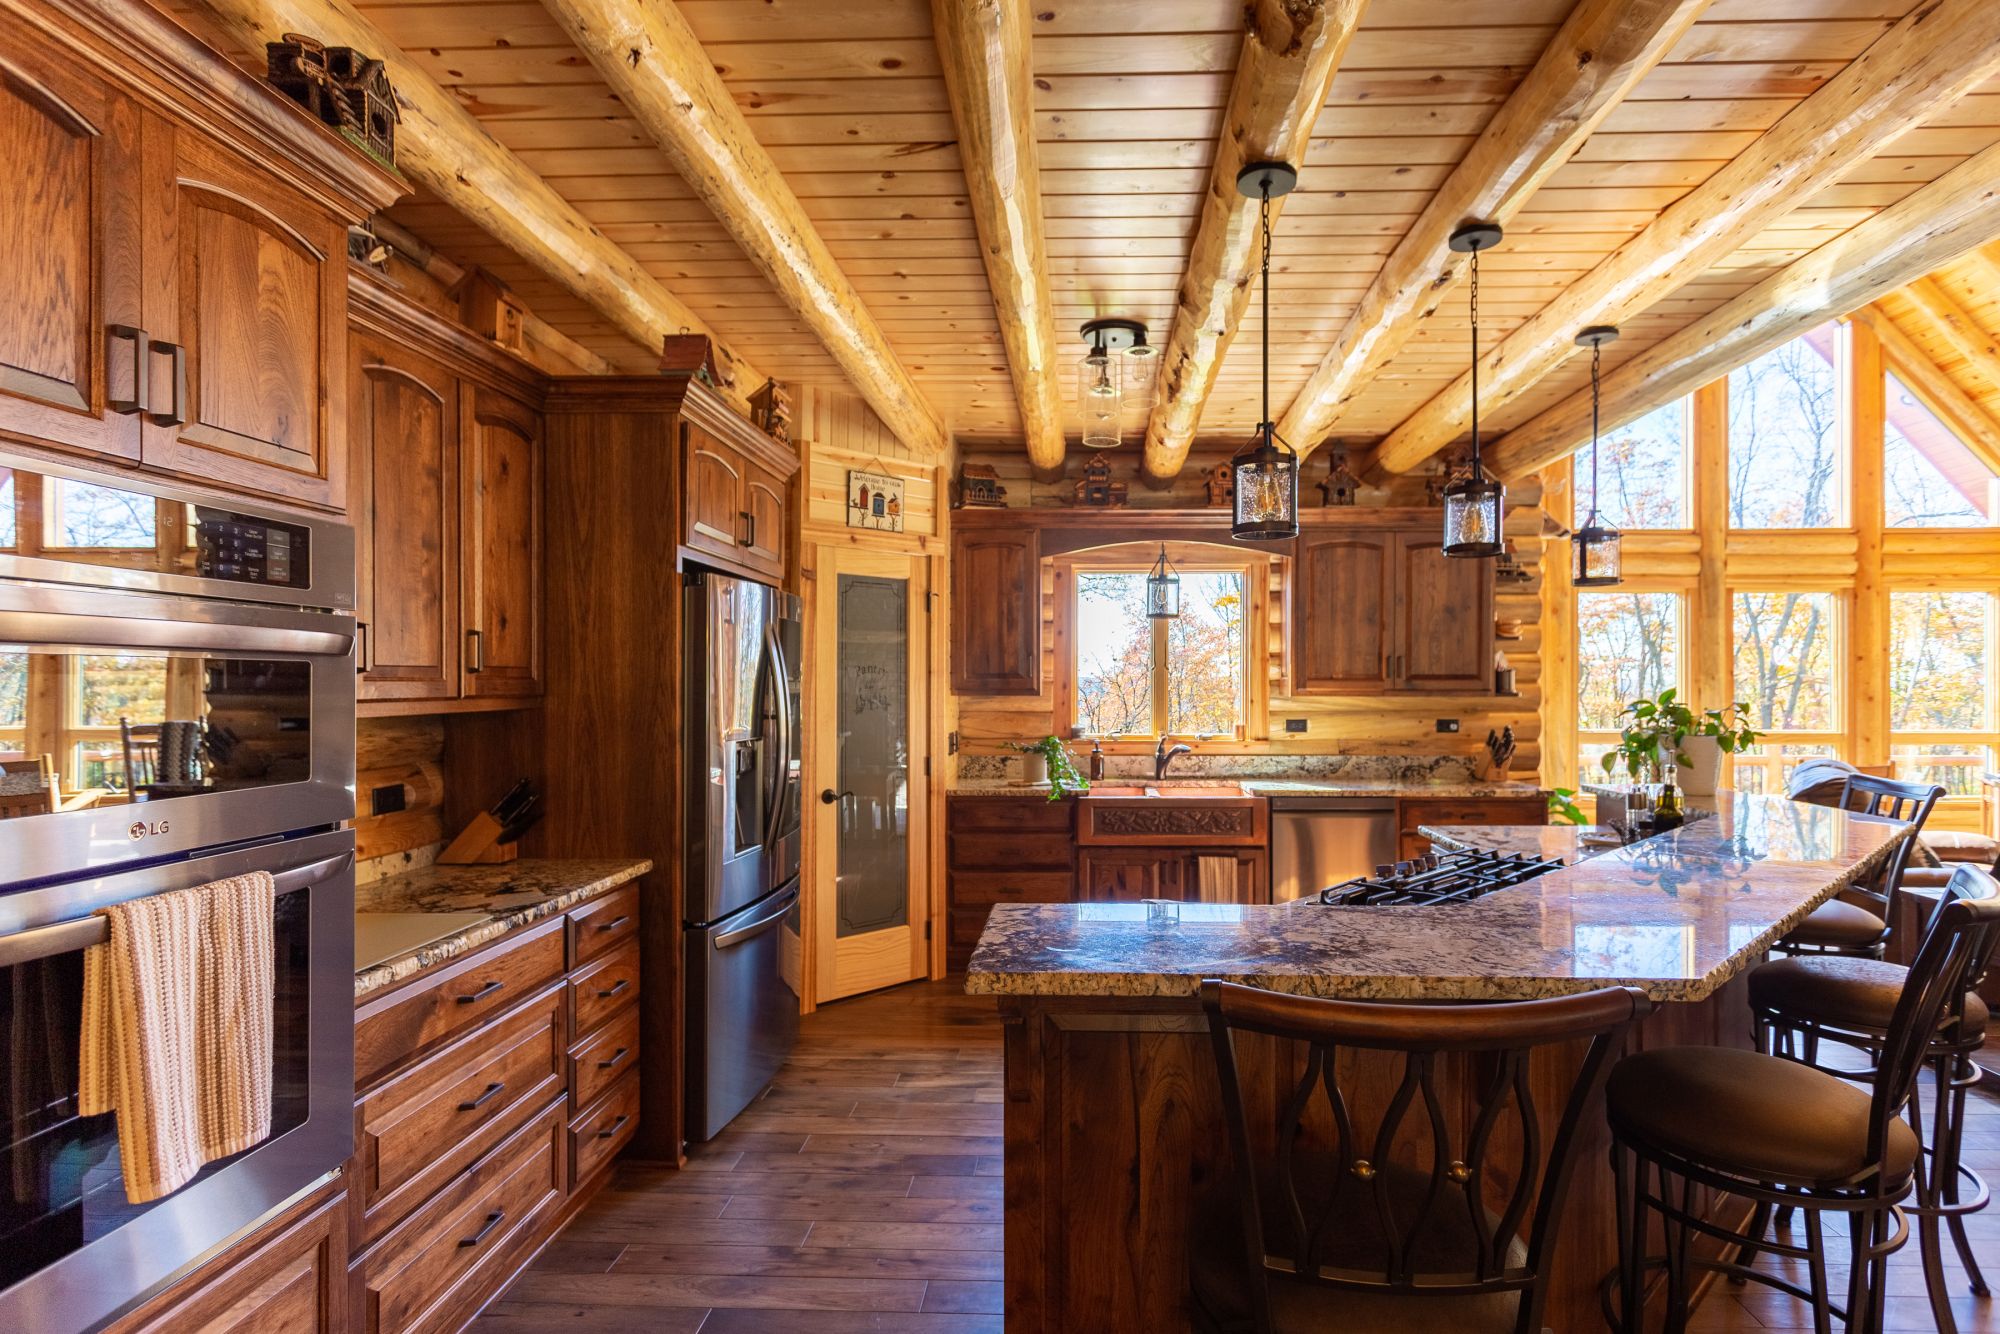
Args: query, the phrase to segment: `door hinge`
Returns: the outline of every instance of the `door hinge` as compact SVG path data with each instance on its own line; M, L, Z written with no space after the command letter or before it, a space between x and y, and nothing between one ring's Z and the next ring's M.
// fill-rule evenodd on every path
M924 925L924 938L926 942L932 940L933 926L932 920L927 919Z
M926 756L924 760L924 776L930 777L932 773L931 757Z

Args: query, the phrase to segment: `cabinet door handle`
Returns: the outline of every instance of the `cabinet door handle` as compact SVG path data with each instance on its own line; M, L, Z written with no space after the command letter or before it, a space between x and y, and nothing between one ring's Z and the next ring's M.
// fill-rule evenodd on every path
M629 1048L620 1046L610 1058L597 1063L597 1069L611 1069L621 1063L629 1053Z
M505 1088L505 1081L490 1083L482 1093L475 1098L458 1104L458 1111L465 1112L475 1110L490 1100Z
M597 1132L596 1138L601 1140L610 1138L616 1135L621 1128L629 1121L629 1114L621 1114L607 1128Z
M107 406L114 412L129 415L140 412L148 406L148 364L151 353L151 341L144 330L133 326L112 323L107 330L109 340L125 339L130 341L135 351L131 398L110 397L107 383Z
M505 1209L492 1211L481 1227L473 1236L461 1239L458 1243L459 1248L466 1248L476 1246L482 1242L505 1217Z
M620 979L616 984L608 989L600 990L596 993L598 999L605 999L617 996L630 987L630 979Z
M744 529L744 536L741 540L741 545L748 547L755 547L755 514L745 511L739 511L739 518L743 521Z
M157 353L164 350L170 354L172 364L170 405L167 413L149 412L150 419L157 425L170 427L186 425L186 353L183 345L162 340L153 340L150 345L150 352Z
M484 669L483 632L477 629L466 630L467 644L467 661L465 670L470 673L481 673Z
M473 1004L487 997L505 986L505 982L501 980L492 980L487 982L475 992L457 996L456 1001L460 1004Z
M371 668L369 657L370 640L368 623L364 621L356 621L356 670L357 676L366 674Z

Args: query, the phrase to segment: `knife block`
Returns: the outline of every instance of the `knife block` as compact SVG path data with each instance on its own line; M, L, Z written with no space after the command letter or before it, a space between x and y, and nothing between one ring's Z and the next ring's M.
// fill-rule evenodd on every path
M517 843L498 841L504 827L488 812L483 811L473 817L466 827L435 859L437 864L456 865L499 864L515 861L519 856Z
M1490 757L1482 752L1475 760L1475 778L1481 782L1510 782L1511 761L1503 765L1496 765Z

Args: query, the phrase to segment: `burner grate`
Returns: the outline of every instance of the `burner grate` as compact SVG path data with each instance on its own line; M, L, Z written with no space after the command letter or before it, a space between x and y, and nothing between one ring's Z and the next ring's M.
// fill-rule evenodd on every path
M1475 850L1432 854L1414 860L1378 866L1374 876L1360 878L1324 889L1318 898L1322 904L1342 906L1426 905L1469 901L1494 891L1519 885L1563 866L1561 858L1542 858L1530 854Z

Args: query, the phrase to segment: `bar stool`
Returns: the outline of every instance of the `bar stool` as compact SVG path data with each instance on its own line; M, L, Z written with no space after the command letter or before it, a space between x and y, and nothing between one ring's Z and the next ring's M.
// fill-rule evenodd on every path
M1853 813L1911 823L1911 833L1890 854L1873 887L1851 886L1845 893L1870 901L1874 910L1836 898L1827 900L1775 945L1776 952L1788 954L1826 954L1881 958L1890 934L1904 875L1925 822L1945 790L1938 786L1906 783L1857 773L1846 777L1837 808Z
M1925 1142L1916 1170L1917 1203L1906 1210L1917 1216L1927 1289L1940 1331L1954 1328L1943 1265L1940 1224L1949 1231L1974 1293L1989 1292L1966 1231L1964 1217L1985 1207L1990 1197L1985 1181L1961 1160L1967 1091L1981 1079L1972 1055L1984 1045L1989 1016L1987 1004L1972 990L1989 967L1995 939L1968 964L1967 987L1948 999L1942 1025L1933 1032L1924 1054L1932 1075L1933 1106L1926 1123L1921 1092L1912 1097L1909 1113L1912 1126ZM1808 956L1778 960L1757 967L1749 976L1750 1002L1759 1033L1769 1033L1772 1053L1846 1080L1877 1081L1898 1001L1909 985L1910 969L1870 958ZM2000 883L1980 868L1964 864L1953 870L1931 925L1951 902L2000 899ZM1819 1055L1823 1041L1858 1050L1874 1060L1872 1069L1852 1070L1821 1063Z
M1571 1175L1575 1127L1633 1023L1652 1008L1642 992L1614 987L1556 999L1476 1005L1405 1005L1308 999L1210 980L1202 984L1231 1150L1230 1204L1203 1220L1228 1234L1196 1248L1192 1281L1198 1316L1211 1331L1485 1331L1539 1334L1545 1300L1545 1278ZM1248 1032L1305 1044L1302 1077L1271 1124L1252 1124L1237 1071L1236 1034ZM1355 1104L1338 1073L1340 1047L1400 1054L1400 1079L1378 1126L1355 1127ZM1545 1160L1540 1157L1546 1113L1535 1111L1528 1060L1537 1048L1587 1039L1589 1044L1565 1098ZM1463 1053L1478 1080L1478 1111L1466 1134L1455 1136L1433 1078L1441 1061Z
M1887 1257L1904 1244L1909 1230L1900 1204L1912 1191L1923 1151L1919 1136L1902 1117L1929 1056L1931 1038L1965 994L1974 962L1989 957L2000 923L2000 899L1969 897L1961 891L1934 916L1895 1002L1879 1053L1871 1093L1808 1065L1765 1054L1728 1048L1663 1048L1620 1061L1605 1084L1619 1203L1620 1265L1606 1281L1606 1316L1626 1334L1641 1330L1643 1275L1652 1267L1666 1270L1669 1332L1686 1328L1690 1270L1694 1267L1768 1285L1812 1303L1816 1328L1824 1332L1836 1316L1852 1330L1881 1329ZM1847 1215L1852 1266L1845 1308L1834 1307L1828 1288L1821 1219L1828 1212ZM1745 1198L1757 1206L1747 1230L1739 1232L1694 1212L1696 1186ZM1763 1239L1763 1228L1773 1209L1789 1205L1805 1214L1805 1246ZM1760 1250L1806 1261L1810 1288L1751 1268L1747 1262ZM1696 1232L1731 1243L1735 1259L1701 1259L1688 1254ZM1666 1255L1644 1255L1649 1214L1661 1215ZM1609 1302L1614 1287L1620 1296L1615 1315ZM1967 883L1975 894L1989 887Z

